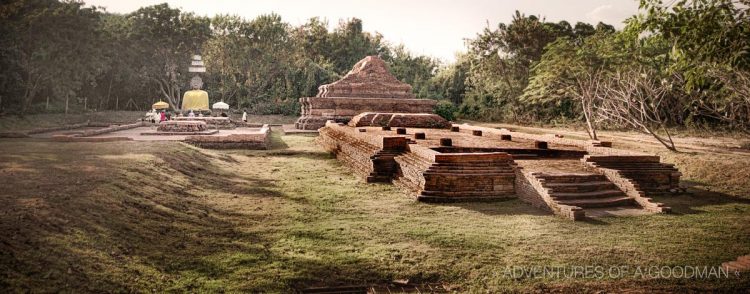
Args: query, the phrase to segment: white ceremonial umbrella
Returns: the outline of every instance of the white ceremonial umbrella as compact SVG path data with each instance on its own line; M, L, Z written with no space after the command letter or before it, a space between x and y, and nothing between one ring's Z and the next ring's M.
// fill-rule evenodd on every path
M229 105L227 103L221 102L216 102L218 103L214 103L212 106L213 109L218 109L227 110L229 109Z

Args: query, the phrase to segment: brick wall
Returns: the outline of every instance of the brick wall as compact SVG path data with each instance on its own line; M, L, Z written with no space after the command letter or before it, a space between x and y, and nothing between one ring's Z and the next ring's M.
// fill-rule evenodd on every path
M250 134L232 134L225 136L190 136L186 137L185 142L198 147L212 149L239 149L262 150L268 149L270 145L270 128L268 125L264 125L259 131L258 133Z
M312 130L324 127L327 120L332 120L343 123L348 123L355 115L365 112L400 113L432 113L437 101L429 99L376 98L324 97L305 97L299 99L301 106L301 116L295 124L296 128L301 129Z

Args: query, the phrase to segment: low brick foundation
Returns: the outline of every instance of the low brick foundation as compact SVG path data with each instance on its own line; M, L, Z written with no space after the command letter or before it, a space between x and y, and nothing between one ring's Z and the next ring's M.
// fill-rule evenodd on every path
M659 158L626 151L622 152L585 142L558 137L518 133L508 134L509 131L475 127L467 125L455 126L451 129L438 129L399 127L392 130L390 126L348 126L330 121L320 131L318 143L369 182L391 182L413 193L418 200L429 202L482 201L515 198L568 219L579 220L586 218L586 211L593 208L595 216L609 209L620 211L668 212L669 208L646 197L644 191L662 191L679 184L679 172L671 165L659 163ZM370 122L378 120L371 116Z
M159 123L157 128L157 132L172 133L190 133L203 132L208 130L207 124L203 121L189 120L182 120L178 121L164 121Z
M171 121L201 121L206 123L210 128L215 129L235 129L235 124L227 117L214 117L210 116L200 117L186 117L173 117Z
M369 182L390 182L396 170L395 162L393 157L403 152L406 145L406 140L401 137L385 137L381 138L357 132L361 136L351 136L354 132L350 129L344 128L334 123L329 122L326 127L321 129L317 142L326 150L332 153L342 162L348 166L358 175L364 178Z
M369 182L392 182L413 192L420 201L468 201L505 199L514 197L514 174L512 157L506 153L495 152L491 153L458 153L446 154L410 143L406 137L396 136L392 137L359 132L354 128L329 122L320 131L318 141L326 150L335 154L337 158Z
M24 131L0 132L0 138L27 138L34 134L38 134L52 132L77 129L92 126L91 122L87 120L87 122L75 124L64 125L52 127L42 128L38 128L30 130Z
M72 134L66 135L56 135L51 138L53 141L62 142L100 142L123 141L128 141L133 139L125 137L93 137L95 136L108 133L140 127L145 124L141 122L137 122L137 123L121 125L110 125L107 127L100 129L84 131L79 133Z
M194 136L189 136L183 141L189 144L202 148L213 149L238 149L261 150L269 149L270 143L270 127L264 125L258 133L252 134L234 134L223 136L206 136L202 135Z
M105 142L126 141L132 141L132 138L124 137L84 137L64 135L56 135L51 137L52 140L58 142Z

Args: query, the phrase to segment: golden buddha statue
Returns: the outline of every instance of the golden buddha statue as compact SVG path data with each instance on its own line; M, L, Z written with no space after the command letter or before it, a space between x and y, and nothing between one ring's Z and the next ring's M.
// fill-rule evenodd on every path
M205 73L206 69L200 55L193 55L189 69L189 72L197 74L190 80L191 90L184 92L181 108L184 111L194 110L195 111L209 111L209 103L208 92L201 90L203 84L202 80L198 74L201 73Z
M192 90L186 91L183 96L181 109L184 111L193 110L209 110L209 102L208 93L201 89L203 84L201 78L198 76L196 76L191 79L190 84Z

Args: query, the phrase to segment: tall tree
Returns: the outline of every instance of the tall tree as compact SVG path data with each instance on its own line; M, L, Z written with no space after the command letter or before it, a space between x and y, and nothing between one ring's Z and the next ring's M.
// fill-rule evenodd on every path
M26 113L40 92L45 91L55 97L62 97L66 100L73 98L82 87L93 80L97 73L96 63L100 55L96 46L99 37L96 26L101 14L94 8L84 8L81 2L61 2L49 0L18 0L3 3L0 7L0 24L5 32L2 37L2 57L8 67L3 69L3 83L14 80L19 82L21 97L18 102L20 113ZM7 70L19 70L20 72L12 73Z
M182 86L187 84L187 69L189 65L191 55L199 52L200 46L211 36L210 21L204 17L198 17L191 13L184 13L175 8L170 8L167 3L141 8L126 17L130 22L130 40L135 47L139 58L133 61L139 63L141 74L147 77L156 84L164 99L175 109L179 109L179 104Z

